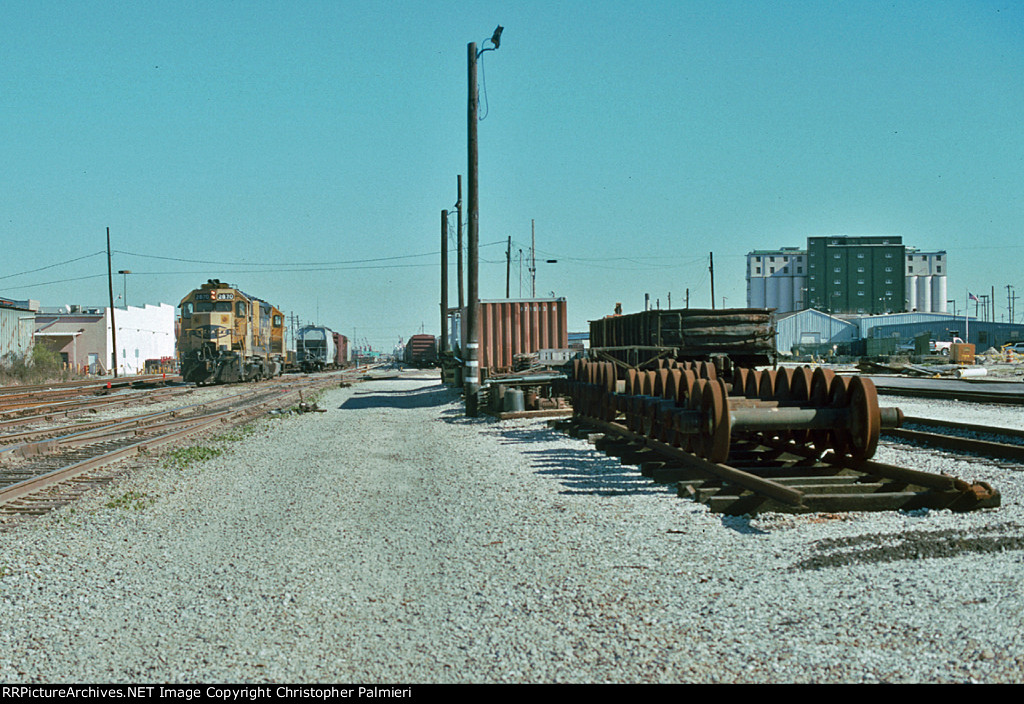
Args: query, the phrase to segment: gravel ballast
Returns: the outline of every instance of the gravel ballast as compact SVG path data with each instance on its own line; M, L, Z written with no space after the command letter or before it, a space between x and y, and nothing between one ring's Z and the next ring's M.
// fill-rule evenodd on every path
M327 412L260 419L242 439L203 441L224 452L184 466L155 461L78 503L0 533L0 682L320 682L396 683L473 682L770 682L1020 683L1024 675L1024 471L883 443L876 459L993 483L1003 494L1002 508L966 514L936 511L729 517L712 513L580 441L551 430L545 420L467 419L459 397L432 378L408 374L326 391L318 402ZM1021 427L1020 410L1001 409L1003 424ZM926 415L904 399L882 398L911 415Z

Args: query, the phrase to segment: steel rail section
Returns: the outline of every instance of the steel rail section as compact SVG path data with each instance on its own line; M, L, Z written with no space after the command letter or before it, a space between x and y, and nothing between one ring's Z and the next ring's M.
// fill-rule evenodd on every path
M1019 461L1024 461L1024 445L1019 445L952 435L900 428L886 430L884 434L895 439L918 443L923 445L961 452L974 453L995 459L1003 459Z
M738 485L793 506L800 506L804 498L804 493L775 482L724 464L710 462L678 448L634 432L620 424L587 417L585 423L640 443L661 455L683 462L712 476Z
M229 421L242 422L272 403L287 403L295 397L301 398L302 389L287 387L271 398L259 400L240 409L221 412L200 422L191 424L184 428L150 438L86 460L14 483L0 489L0 506L4 506L56 484L68 481L88 472L141 452L156 448Z

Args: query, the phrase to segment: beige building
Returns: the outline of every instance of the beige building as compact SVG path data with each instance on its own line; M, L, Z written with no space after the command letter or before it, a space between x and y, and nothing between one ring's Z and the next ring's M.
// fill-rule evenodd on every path
M111 374L113 341L109 308L68 306L57 311L45 310L37 314L35 338L37 342L43 342L59 353L66 364L80 373L99 374ZM175 356L175 307L162 303L156 306L115 308L113 318L116 325L117 359L117 375L130 375L143 373L146 359L156 359Z

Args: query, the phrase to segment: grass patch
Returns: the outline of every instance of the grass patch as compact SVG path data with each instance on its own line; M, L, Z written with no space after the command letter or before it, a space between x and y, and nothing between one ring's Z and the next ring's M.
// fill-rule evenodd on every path
M221 447L205 445L198 445L189 447L175 448L166 453L163 458L164 465L173 469L182 470L194 464L218 457L224 454L225 450ZM257 430L252 423L234 428L222 434L210 437L210 442L217 445L241 441L254 434Z
M235 442L243 440L255 433L255 428L251 423L240 427L235 428L224 434L212 437L212 442Z
M152 504L155 500L151 498L144 492L130 491L104 504L108 508L121 508L129 510L140 510Z
M173 449L167 453L164 459L164 464L169 467L180 471L196 463L201 462L218 457L223 454L223 450L219 448L204 446L194 446L185 448L177 448Z

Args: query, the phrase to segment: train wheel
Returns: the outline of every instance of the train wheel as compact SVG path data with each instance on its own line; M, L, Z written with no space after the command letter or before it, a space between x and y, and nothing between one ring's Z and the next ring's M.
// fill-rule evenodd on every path
M849 386L850 434L850 455L857 460L865 460L873 457L878 444L880 432L880 410L878 404L877 392L872 380L857 376L852 379Z
M716 379L708 381L704 388L703 395L703 409L705 416L704 424L706 433L703 444L705 458L714 463L722 463L726 461L729 454L731 433L727 391L723 381Z

